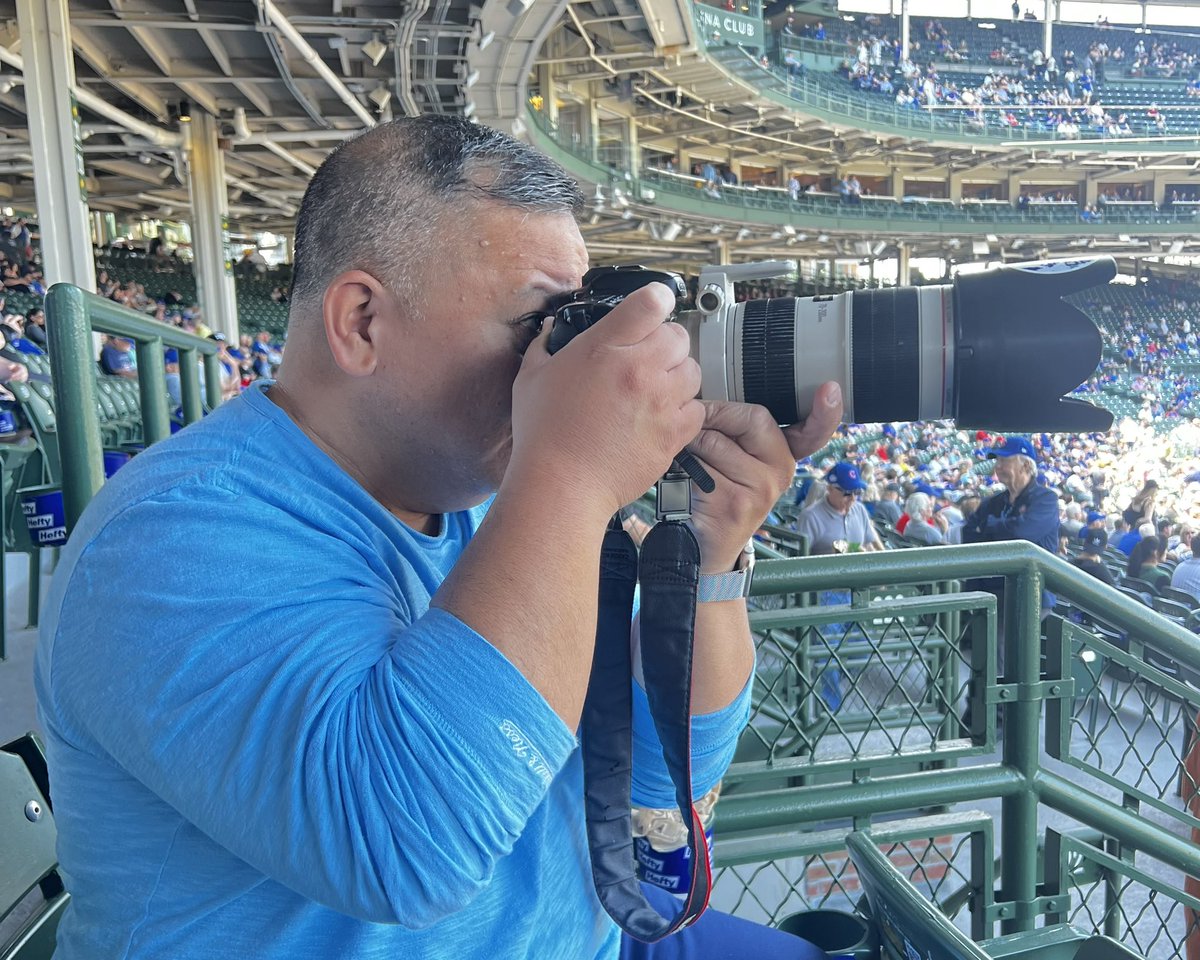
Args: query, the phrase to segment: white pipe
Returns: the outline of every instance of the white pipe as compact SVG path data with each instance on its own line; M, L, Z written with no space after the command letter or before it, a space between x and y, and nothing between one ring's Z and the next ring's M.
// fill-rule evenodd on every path
M246 112L242 106L235 108L232 125L235 136L235 142L245 142L251 135L251 131L247 121Z
M260 9L271 22L336 94L368 128L376 125L376 120L349 90L339 77L330 69L320 56L272 0L257 0Z
M294 215L296 211L295 206L279 199L265 192L260 188L246 181L236 177L226 175L227 183L242 190L247 193L257 196L267 204Z
M356 136L362 131L356 130L310 130L308 131L281 131L252 134L243 140L239 138L238 142L255 145L262 145L266 143L290 143L329 140L341 140Z
M267 150L289 163L302 172L307 176L312 177L316 172L316 168L306 162L295 154L272 142L268 141L262 144Z
M260 142L266 149L295 167L309 177L315 174L316 168L271 140L267 139ZM241 144L250 142L252 135L244 108L235 108L232 124L234 133L234 143Z
M171 131L146 123L110 104L97 95L86 89L76 85L73 92L80 105L103 116L126 129L142 136L156 146L174 148L182 145L182 137L179 133ZM23 73L24 69L23 58L0 45L0 61Z

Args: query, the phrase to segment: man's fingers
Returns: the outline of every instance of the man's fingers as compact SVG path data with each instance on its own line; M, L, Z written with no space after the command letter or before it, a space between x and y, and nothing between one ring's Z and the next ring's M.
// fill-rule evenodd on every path
M758 405L723 401L706 401L705 429L718 432L736 441L737 445L759 460L771 463L794 462L783 434L766 408Z
M826 445L841 422L843 406L840 386L833 380L819 386L814 397L812 412L805 421L789 426L783 431L794 459L800 460L811 455Z
M606 343L619 346L626 346L639 343L658 329L675 308L676 301L674 295L663 283L651 283L631 293L616 307L582 335Z

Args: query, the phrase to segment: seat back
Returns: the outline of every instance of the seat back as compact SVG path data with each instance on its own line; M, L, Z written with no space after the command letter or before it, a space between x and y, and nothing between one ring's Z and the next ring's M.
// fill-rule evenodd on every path
M57 925L68 899L56 870L57 864L55 851L56 833L49 799L43 752L34 735L28 734L0 748L0 921L9 916L18 905L28 904L35 888L40 888L32 912L25 916L11 936L0 944L0 960L49 960L54 950Z
M19 383L14 381L8 384L9 389L17 399L32 429L44 459L44 483L61 483L62 474L60 453L57 434L57 422L52 398L45 397L29 383Z
M1160 596L1165 599L1170 600L1185 606L1190 610L1194 610L1200 607L1200 603L1190 594L1178 589L1169 587L1163 587L1159 592Z

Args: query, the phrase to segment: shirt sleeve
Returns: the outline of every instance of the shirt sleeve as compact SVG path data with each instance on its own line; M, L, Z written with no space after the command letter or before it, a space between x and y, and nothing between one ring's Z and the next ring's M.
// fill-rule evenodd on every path
M692 799L701 798L721 779L733 759L739 737L749 720L754 671L741 691L727 707L709 714L693 715L691 725L692 767ZM654 809L674 808L676 804L674 787L663 759L662 746L655 729L647 695L642 686L635 681L633 685L633 771L632 796L634 805Z
M488 883L497 861L511 851L527 820L576 746L574 737L543 699L497 649L451 614L434 608L412 619L398 590L363 552L278 510L269 515L230 494L191 490L127 507L90 542L72 570L57 624L43 658L49 693L41 701L63 738L116 764L215 841L270 877L318 903L359 919L422 928L462 908ZM228 575L227 543L254 530L254 578ZM205 585L210 577L222 584L219 601Z

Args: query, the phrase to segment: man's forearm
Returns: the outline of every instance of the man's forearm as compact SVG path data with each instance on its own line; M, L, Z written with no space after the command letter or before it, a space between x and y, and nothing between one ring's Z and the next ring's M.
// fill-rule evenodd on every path
M560 510L561 500L531 486L511 494L499 493L481 527L433 599L433 604L453 614L494 645L532 684L572 731L578 728L591 667L596 625L600 550L607 518L579 509Z
M697 607L693 664L692 714L712 713L727 707L743 689L755 664L755 652L749 626L745 599L700 603Z

